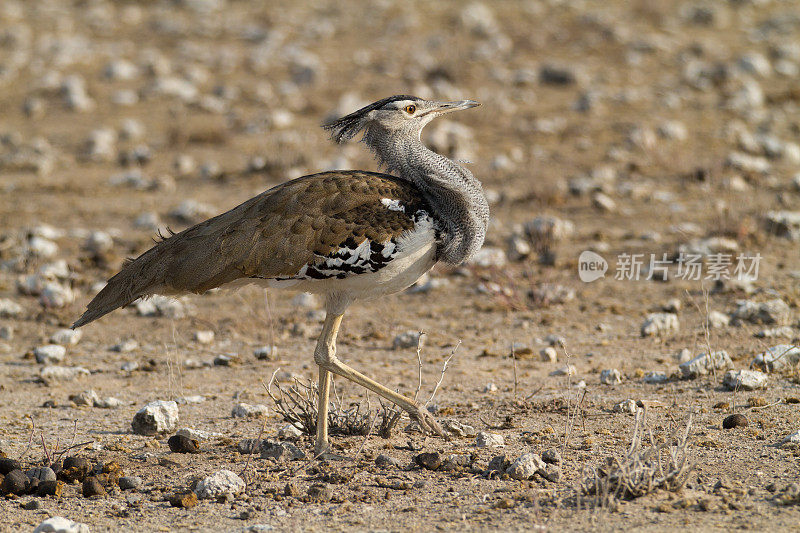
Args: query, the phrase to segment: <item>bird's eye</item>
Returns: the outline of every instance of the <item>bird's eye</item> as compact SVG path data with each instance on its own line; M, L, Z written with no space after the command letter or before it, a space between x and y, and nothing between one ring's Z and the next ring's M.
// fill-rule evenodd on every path
M404 108L404 111L410 115L413 114L416 110L416 106L414 105L409 105Z

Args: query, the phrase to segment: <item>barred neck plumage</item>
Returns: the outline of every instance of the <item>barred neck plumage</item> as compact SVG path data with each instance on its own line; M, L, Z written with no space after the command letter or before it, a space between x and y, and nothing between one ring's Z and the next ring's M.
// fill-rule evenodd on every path
M380 163L387 171L413 183L421 192L434 210L433 214L443 225L443 242L439 257L447 263L460 264L472 257L481 247L485 237L489 219L489 207L480 182L469 171L448 158L434 152L426 147L419 138L419 134L413 136L393 134L374 128L368 128L363 140L376 155Z

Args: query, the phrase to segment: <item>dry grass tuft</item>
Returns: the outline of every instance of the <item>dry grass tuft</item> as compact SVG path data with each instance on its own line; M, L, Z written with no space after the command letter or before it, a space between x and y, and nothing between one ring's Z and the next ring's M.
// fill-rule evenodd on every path
M682 488L694 466L689 459L688 448L688 438L692 423L691 414L682 435L670 434L669 443L656 443L651 432L645 425L646 409L637 412L633 436L628 452L623 458L608 457L602 466L591 468L580 484L578 490L578 507L597 507L615 509L618 499L635 499L658 489L676 491ZM649 438L650 445L643 448L642 443L645 437Z

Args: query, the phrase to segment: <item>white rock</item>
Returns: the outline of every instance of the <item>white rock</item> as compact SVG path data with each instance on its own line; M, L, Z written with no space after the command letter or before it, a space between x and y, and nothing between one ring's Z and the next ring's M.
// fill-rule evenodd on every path
M768 375L762 372L750 370L729 370L724 376L722 384L731 390L739 389L744 390L753 390L765 388L768 382Z
M84 245L85 248L91 252L96 253L104 252L110 250L113 246L113 239L107 232L94 230L90 233Z
M64 517L56 516L48 519L39 524L33 531L33 533L90 533L90 529L86 524L75 522Z
M613 406L613 412L635 414L637 410L637 406L635 401L631 399L627 399Z
M552 363L557 362L557 351L553 346L549 346L544 348L540 352L540 360L544 362L550 362Z
M92 131L86 143L86 156L93 161L106 162L113 160L116 155L116 147L117 135L115 130L111 128L101 128Z
M220 437L225 436L221 433L215 432L210 432L201 430L197 430L192 428L182 428L176 432L176 434L184 436L188 438L200 441L205 440L212 438Z
M139 76L139 70L134 64L124 59L116 59L107 64L104 70L104 76L112 80L132 80Z
M788 339L794 338L797 332L795 329L790 326L779 326L777 327L764 329L754 334L754 336L758 338L774 338L779 337L790 338Z
M592 196L592 203L594 207L601 211L608 212L612 212L616 211L617 206L615 201L611 197L606 194L602 192L595 192Z
M493 393L498 391L498 386L492 382L488 382L484 387L482 391L484 393Z
M644 337L648 336L665 335L679 330L679 323L677 315L672 313L652 313L647 316L641 327L641 336Z
M671 140L683 141L687 139L688 135L687 128L682 122L674 120L670 120L662 123L658 126L657 131L660 136L666 139Z
M771 211L766 214L765 218L766 226L766 230L770 233L787 238L793 241L800 241L800 211Z
M142 435L153 435L166 432L173 431L177 424L179 417L178 406L175 401L168 401L158 400L149 403L136 413L132 422L132 428L134 433Z
M663 383L667 381L668 377L665 372L661 371L651 371L647 372L643 379L644 382L650 384L656 384Z
M21 306L15 302L9 299L0 298L0 317L6 318L16 316L20 314L23 310Z
M234 496L243 492L246 486L244 481L238 475L231 471L227 470L221 470L205 478L199 482L195 490L199 498L204 499L215 499L219 496L229 494Z
M677 352L673 355L673 359L679 364L684 363L692 359L692 353L688 348L683 348Z
M800 361L800 348L793 345L781 344L769 348L764 352L757 354L751 364L770 372L773 372L781 369L788 365L793 366L797 365Z
M215 337L214 331L210 330L199 330L194 333L194 337L197 342L201 344L208 344L212 343Z
M768 173L771 167L769 162L766 158L758 156L754 156L740 152L731 152L726 160L726 164L731 167L741 171L757 173Z
M70 396L70 398L76 405L83 406L94 406L101 401L100 400L96 392L92 389L82 392L78 394Z
M127 353L131 352L135 350L139 347L139 343L134 339L128 339L110 347L110 351L121 353Z
M534 243L544 239L551 239L555 241L563 240L572 236L576 230L574 224L570 221L551 216L539 216L524 224L524 230L526 234Z
M66 347L56 344L50 344L35 348L34 353L37 363L42 364L52 364L62 362L66 355Z
M791 443L800 444L800 430L799 430L787 436L783 439L782 443Z
M507 264L507 260L505 252L502 249L494 247L484 247L479 251L469 260L469 264L484 268L497 267L502 267Z
M735 324L741 321L745 321L758 324L769 324L784 325L790 322L791 318L791 311L788 305L782 300L777 298L766 302L758 303L748 300L741 300L737 301L737 307L731 315L732 321Z
M442 426L447 432L463 437L473 437L477 436L477 430L472 426L460 422L456 420L448 419L442 421Z
M679 365L679 367L684 377L693 378L707 374L714 369L720 369L729 368L734 365L726 351L718 351L710 354L703 353L688 361Z
M65 328L57 331L50 337L50 343L64 345L76 345L82 337L83 331L79 329L74 329Z
M292 424L287 424L280 428L277 433L280 438L290 438L299 437L303 435L302 431Z
M710 311L708 315L708 327L711 328L716 329L729 326L731 320L730 316L727 315L718 311Z
M45 284L42 289L39 298L40 304L47 308L58 308L63 307L75 301L75 294L69 286L63 285L54 281L50 281Z
M176 97L186 102L192 102L198 95L198 89L191 81L176 77L158 77L150 87L150 91L156 94L171 97Z
M421 336L419 331L409 330L397 335L394 339L392 345L393 349L401 349L416 348L418 344L423 345L424 343L424 337L420 338Z
M261 360L273 360L277 359L278 351L277 346L273 345L266 345L255 348L253 352L256 359Z
M541 469L546 469L547 466L538 454L532 453L526 453L521 456L512 463L505 472L512 478L519 480L526 480L530 479Z
M476 438L476 446L480 448L493 447L505 447L504 439L502 435L492 433L484 432L479 432Z
M94 404L96 407L109 409L121 407L126 403L114 397L106 397L101 399L96 400Z
M29 239L27 243L27 254L33 256L43 258L53 258L58 252L58 246L55 242L39 236L34 236Z
M48 366L46 366L41 370L40 375L41 379L46 383L57 381L70 381L80 376L86 376L90 375L90 371L88 369L81 367Z
M570 364L571 365L565 365L549 373L550 376L571 376L576 375L577 371L575 366Z
M232 410L231 416L235 418L266 417L270 411L267 405L252 405L245 403L237 403Z
M608 369L601 371L600 382L607 385L613 385L621 383L622 377L620 371L614 368L612 369Z

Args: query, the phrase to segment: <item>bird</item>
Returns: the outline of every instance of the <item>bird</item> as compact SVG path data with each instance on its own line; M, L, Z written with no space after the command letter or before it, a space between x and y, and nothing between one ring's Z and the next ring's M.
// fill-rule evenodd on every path
M318 366L317 419L314 449L318 456L329 452L328 416L331 373L360 385L405 410L425 432L447 437L428 409L345 364L337 357L336 338L346 309L356 301L368 300L407 289L438 262L459 266L473 257L483 244L489 221L489 207L480 181L463 165L426 147L421 138L422 129L437 116L481 105L475 100L435 101L408 95L395 95L376 101L342 117L323 124L335 143L344 143L359 136L376 158L380 172L360 170L335 170L308 175L279 184L223 213L175 234L171 232L135 259L129 259L96 295L71 327L78 328L139 299L157 294L168 295L196 293L254 283L269 288L287 288L324 296L326 316L312 356Z

